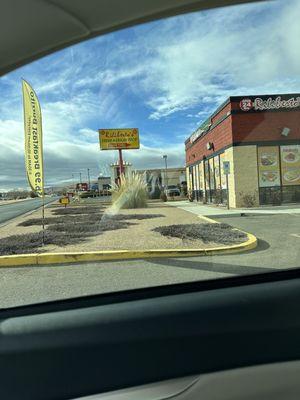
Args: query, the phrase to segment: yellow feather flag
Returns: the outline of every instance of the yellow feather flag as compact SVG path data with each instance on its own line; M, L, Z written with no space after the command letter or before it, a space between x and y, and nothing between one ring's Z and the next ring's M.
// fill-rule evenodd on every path
M40 197L44 197L44 183L43 160L42 122L41 109L37 96L32 87L24 80L22 80L23 103L24 109L24 120L25 142L25 161L27 176L30 186L35 193Z

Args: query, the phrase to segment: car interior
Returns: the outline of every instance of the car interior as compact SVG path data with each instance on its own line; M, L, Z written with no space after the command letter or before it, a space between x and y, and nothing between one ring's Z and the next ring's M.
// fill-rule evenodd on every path
M56 399L143 400L174 399L190 400L235 399L298 399L300 395L300 319L300 273L298 269L266 273L116 292L4 309L0 309L0 365L1 399L10 400ZM137 24L183 13L246 2L233 0L1 0L0 76L32 61L75 43L109 32Z

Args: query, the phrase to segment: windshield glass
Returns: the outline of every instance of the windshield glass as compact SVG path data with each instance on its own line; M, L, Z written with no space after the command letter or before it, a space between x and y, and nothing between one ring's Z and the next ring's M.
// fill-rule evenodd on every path
M299 267L300 231L300 24L300 1L272 1L221 8L172 17L107 34L54 53L0 78L0 153L0 307L5 307L128 289L259 273Z

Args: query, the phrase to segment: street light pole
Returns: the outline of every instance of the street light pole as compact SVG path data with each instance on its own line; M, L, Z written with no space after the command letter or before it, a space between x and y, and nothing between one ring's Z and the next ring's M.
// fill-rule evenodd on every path
M167 155L163 155L163 159L165 160L165 174L166 186L168 189L168 172L167 167L168 169L167 162Z
M90 180L90 170L91 169L87 168L88 180L88 190L90 190L91 183Z
M80 181L80 185L82 182L82 174L83 173L79 172Z

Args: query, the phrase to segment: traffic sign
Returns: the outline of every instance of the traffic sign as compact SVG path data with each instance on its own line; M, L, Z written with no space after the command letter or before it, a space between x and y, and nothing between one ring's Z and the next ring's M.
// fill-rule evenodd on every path
M223 161L223 174L225 175L229 175L230 173L230 162L228 161Z

